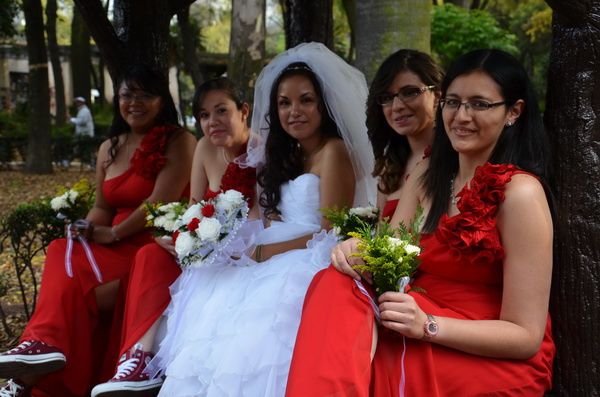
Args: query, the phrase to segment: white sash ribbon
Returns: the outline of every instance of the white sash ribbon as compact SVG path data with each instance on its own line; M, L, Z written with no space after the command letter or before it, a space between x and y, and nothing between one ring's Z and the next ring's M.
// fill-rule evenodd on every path
M87 258L98 282L102 284L102 275L87 240L82 235L73 236L71 229L71 224L67 224L67 245L65 255L65 268L67 275L71 278L73 278L72 257L73 241L78 240L82 245ZM85 229L89 225L87 221L83 220L76 220L73 225L79 229Z

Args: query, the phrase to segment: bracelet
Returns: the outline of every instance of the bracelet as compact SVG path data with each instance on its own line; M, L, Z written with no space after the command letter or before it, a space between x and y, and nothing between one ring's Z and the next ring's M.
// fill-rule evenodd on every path
M115 229L116 227L117 226L112 226L110 230L111 230L111 234L113 238L113 241L117 242L121 240L120 239L117 234Z
M263 246L259 244L259 245L256 246L255 251L255 261L260 263L262 259L261 257L261 253L262 249Z

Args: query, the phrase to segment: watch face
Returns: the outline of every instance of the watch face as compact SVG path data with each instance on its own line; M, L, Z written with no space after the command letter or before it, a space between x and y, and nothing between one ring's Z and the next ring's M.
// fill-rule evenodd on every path
M430 335L435 335L438 331L438 325L435 323L429 323L427 326L427 330Z

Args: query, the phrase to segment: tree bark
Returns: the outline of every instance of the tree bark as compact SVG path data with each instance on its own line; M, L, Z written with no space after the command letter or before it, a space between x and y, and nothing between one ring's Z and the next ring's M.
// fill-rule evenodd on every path
M52 67L54 82L54 89L56 109L56 114L55 121L56 125L61 126L66 123L67 112L65 100L65 90L59 51L56 35L57 4L56 0L48 0L46 6L46 16L47 22L46 29L48 41L48 50Z
M28 142L25 169L28 172L42 174L52 172L51 154L49 150L50 144L49 84L48 75L48 62L44 35L43 8L40 0L22 0L22 6L26 22L25 29L29 64L28 87L28 103L29 107L28 128Z
M420 50L428 53L430 49L431 27L431 15L432 5L430 1L416 0L362 0L356 2L356 19L361 22L356 24L356 65L365 75L369 83L382 61L392 53L401 48L410 48Z
M313 1L311 0L285 0L284 15L285 20L284 24L286 35L286 48L291 48L301 43L314 41L324 43L328 48L333 49L333 4L332 0Z
M74 97L79 96L84 97L89 105L90 102L91 80L91 71L92 67L91 60L90 34L79 11L75 7L71 28L71 72L73 87L73 91Z
M74 0L86 23L106 65L114 85L125 69L133 62L139 62L148 64L161 70L167 76L169 61L169 24L172 16L186 5L190 4L195 0L146 0L142 1L114 0L114 27L107 17L100 0Z
M356 0L342 0L342 4L344 9L346 13L348 23L350 31L350 44L346 60L352 60L355 54L356 40Z
M178 11L177 16L181 41L183 49L182 58L185 68L191 77L195 87L197 87L205 80L201 70L197 50L201 47L198 39L199 33L192 25L189 20L189 11L190 5L188 4Z
M245 98L251 103L255 82L263 66L263 62L265 51L265 45L266 29L265 20L266 4L265 0L233 0L232 9L232 23L229 52L228 76L243 93Z
M555 220L556 242L551 309L557 353L555 363L554 386L557 396L600 396L600 308L600 208L600 78L600 0L546 0L553 9L552 44L548 74L548 84L545 122L554 151L558 216Z

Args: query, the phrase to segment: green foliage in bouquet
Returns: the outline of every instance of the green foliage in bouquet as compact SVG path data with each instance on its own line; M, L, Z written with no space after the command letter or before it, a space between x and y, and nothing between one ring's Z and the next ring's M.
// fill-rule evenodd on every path
M345 240L351 237L350 233L359 231L366 228L370 229L374 229L379 219L379 209L376 207L367 207L345 208L339 209L336 207L321 209L322 213L330 222L335 233L343 240Z
M365 227L356 232L350 232L350 236L359 239L358 248L359 252L355 255L363 259L364 264L352 266L358 271L371 273L377 294L381 294L387 291L398 291L398 282L403 276L413 277L420 263L418 256L421 252L419 245L420 234L418 232L422 219L422 210L420 206L409 227L401 223L398 228L394 229L387 223L381 222L374 234L371 228Z

